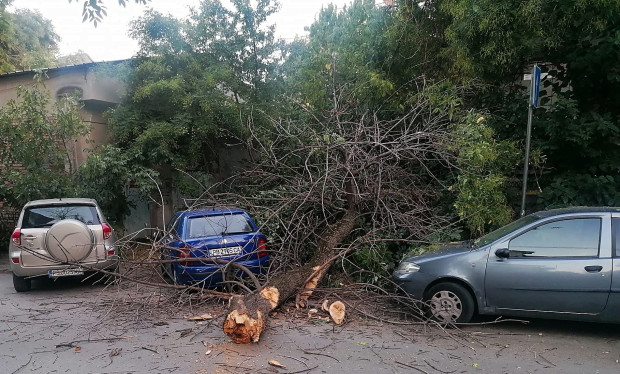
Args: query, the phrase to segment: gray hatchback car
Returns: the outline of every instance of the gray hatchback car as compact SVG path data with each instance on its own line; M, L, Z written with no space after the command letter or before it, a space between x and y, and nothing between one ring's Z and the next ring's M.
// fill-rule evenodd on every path
M393 274L393 279L403 290L417 299L424 300L434 318L447 322L468 322L476 312L481 314L564 319L605 322L620 322L620 220L620 208L595 208L580 207L536 212L473 241L444 246L435 251L404 259Z
M116 269L119 260L115 245L116 238L113 229L107 222L95 200L79 198L33 200L24 206L10 240L9 247L10 266L13 274L13 283L16 291L21 292L30 290L32 277L46 276L53 278L83 275L87 272L92 272L102 269Z

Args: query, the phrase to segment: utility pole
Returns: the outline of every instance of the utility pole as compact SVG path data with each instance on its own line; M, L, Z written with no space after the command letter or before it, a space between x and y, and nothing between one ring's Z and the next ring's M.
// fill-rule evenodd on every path
M538 102L540 86L540 80L541 70L535 63L531 74L530 97L528 101L528 116L526 140L526 144L524 168L521 210L521 216L525 215L526 192L527 188L527 183L529 168L529 161L530 145L532 121L533 113L533 109L538 107Z

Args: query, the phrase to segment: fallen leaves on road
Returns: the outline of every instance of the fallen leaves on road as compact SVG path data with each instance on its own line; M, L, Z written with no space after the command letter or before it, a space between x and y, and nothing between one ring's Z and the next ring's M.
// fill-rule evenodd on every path
M187 320L192 321L200 321L209 320L214 318L211 314L207 313L197 316L187 318Z
M275 360L269 360L268 363L269 364L276 367L281 368L286 368L286 366Z

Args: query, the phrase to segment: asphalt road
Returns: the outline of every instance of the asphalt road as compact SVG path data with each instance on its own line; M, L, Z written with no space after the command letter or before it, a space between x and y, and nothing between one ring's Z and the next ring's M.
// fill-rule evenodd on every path
M173 298L161 290L127 285L123 287L107 287L67 280L35 282L32 292L18 294L13 290L10 273L0 267L0 373L436 373L620 373L620 326L536 320L526 325L518 323L468 326L461 330L442 331L437 328L384 324L353 317L341 328L322 321L308 318L305 311L281 311L271 319L269 327L258 344L238 345L231 343L221 330L222 316L226 306L219 304L188 306L176 305ZM198 322L188 321L187 317L209 312L214 316L214 320ZM276 360L287 367L277 368L268 364L268 360Z

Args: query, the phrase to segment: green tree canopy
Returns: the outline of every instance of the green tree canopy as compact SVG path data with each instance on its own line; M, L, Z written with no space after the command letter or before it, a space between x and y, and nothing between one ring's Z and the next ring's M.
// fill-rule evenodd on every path
M278 55L272 27L266 18L277 9L277 4L269 0L258 1L254 7L249 0L234 0L231 7L226 7L218 0L204 0L187 20L179 20L151 11L133 25L132 36L138 39L141 48L135 69L128 82L129 88L126 103L113 112L112 121L115 140L121 148L138 155L145 165L170 165L186 170L208 172L216 158L216 149L223 139L243 134L245 122L251 117L257 122L273 109L269 98L273 98Z
M40 83L33 88L18 88L18 98L9 102L0 109L0 166L3 170L0 174L0 200L16 208L20 208L29 200L45 198L73 196L75 191L71 179L77 167L72 161L74 139L87 134L90 130L82 121L79 115L79 107L75 98L67 97L50 105L50 99L46 91Z
M55 59L58 51L58 43L61 39L55 32L51 21L43 17L40 12L23 9L19 9L12 13L5 9L13 1L1 0L0 5L0 73L17 70L26 70L50 66Z

